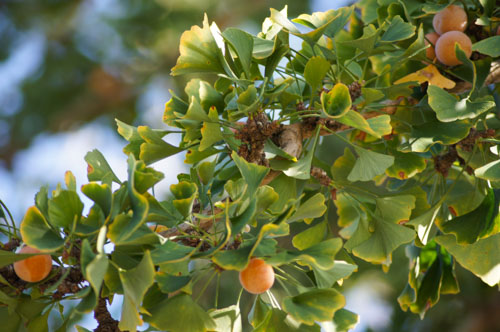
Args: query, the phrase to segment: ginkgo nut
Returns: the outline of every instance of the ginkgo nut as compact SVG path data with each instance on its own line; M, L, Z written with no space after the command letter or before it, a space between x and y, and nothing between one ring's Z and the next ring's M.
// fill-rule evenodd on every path
M450 31L457 31L464 32L467 26L467 14L463 8L455 5L451 5L435 14L433 18L433 26L435 31L440 35Z
M273 268L263 260L259 258L252 258L249 263L247 267L243 270L239 272L239 279L240 283L245 290L250 293L255 294L260 294L265 292L271 288L274 282L275 277Z
M459 31L449 31L440 36L436 44L435 51L437 59L442 63L449 66L453 66L463 63L457 59L455 52L455 44L458 43L460 47L465 53L468 58L472 55L472 43L469 37L465 34Z
M51 256L47 254L41 255L36 255L14 263L14 270L17 276L21 279L28 282L37 282L42 280L46 278L49 274L52 268L52 260ZM17 253L22 254L40 253L40 250L27 246L25 246Z
M434 60L436 56L435 53L435 46L437 41L440 36L436 32L432 32L425 35L426 40L425 41L425 45L429 45L429 41L431 44L431 46L426 49L426 55L428 59L433 60Z

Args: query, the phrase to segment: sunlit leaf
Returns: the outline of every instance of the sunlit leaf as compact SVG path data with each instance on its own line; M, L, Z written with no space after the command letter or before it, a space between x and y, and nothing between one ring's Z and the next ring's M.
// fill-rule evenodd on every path
M416 28L412 24L404 22L402 18L398 15L392 19L390 24L387 29L381 37L381 41L386 42L393 42L407 39L414 35Z
M28 209L21 224L20 229L23 240L26 244L43 251L54 251L59 249L64 245L64 241L49 225L39 210L33 206Z
M472 45L472 50L481 53L488 55L492 57L496 57L500 56L500 36L493 36L488 38L480 40Z
M446 235L436 237L436 242L444 247L447 251L451 253L460 264L483 280L487 285L494 286L500 283L500 252L498 249L500 246L500 234L497 234L480 240L473 244L467 245L461 245L457 243L454 235Z
M95 149L86 154L84 158L88 165L88 171L87 176L89 181L100 181L104 182L109 183L113 181L117 183L121 183L117 176L115 175L110 166L100 151Z
M456 84L455 82L443 76L435 66L431 64L426 67L408 75L394 82L396 84L398 84L415 81L421 84L428 81L430 85L434 85L441 88L446 89L452 89Z
M208 312L214 320L217 327L216 328L217 331L221 331L242 332L241 312L237 305L233 305L228 307Z
M487 180L496 181L500 180L500 160L499 160L492 162L485 165L481 167L476 169L474 173L479 178L481 178Z
M459 100L453 95L438 87L431 84L428 88L429 104L436 113L438 120L445 122L452 122L457 120L472 119L496 106L493 100L471 101L467 98Z
M155 279L158 284L158 286L162 292L166 293L166 294L174 292L181 289L187 285L188 285L191 280L191 276L178 275L174 275L160 271L155 274Z
M423 245L425 245L428 243L431 232L432 227L439 211L441 206L440 205L436 205L424 213L419 216L415 218L410 220L407 224L413 226L417 233L418 238Z
M180 55L175 66L172 69L172 75L176 76L185 74L202 72L225 73L224 68L220 60L222 54L211 32L207 16L205 16L203 23L203 27L194 26L188 31L186 31L182 34L179 47Z
M202 138L200 142L199 151L203 151L211 147L215 143L223 139L223 138L218 121L219 119L217 111L214 107L211 107L208 116L209 120L204 122L203 126L201 130Z
M344 116L350 109L352 104L348 87L344 84L338 83L328 92L323 92L321 95L321 103L323 112L329 117L334 118L338 118Z

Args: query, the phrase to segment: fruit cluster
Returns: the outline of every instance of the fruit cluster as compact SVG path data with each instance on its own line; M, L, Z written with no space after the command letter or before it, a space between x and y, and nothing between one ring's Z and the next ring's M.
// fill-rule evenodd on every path
M425 35L427 45L431 43L431 47L427 48L426 53L427 57L433 61L436 57L444 65L453 66L463 63L456 57L455 50L455 44L458 44L465 53L468 58L472 53L472 44L471 40L464 32L467 27L467 14L463 8L456 5L450 5L433 16L433 25L435 32L429 33Z

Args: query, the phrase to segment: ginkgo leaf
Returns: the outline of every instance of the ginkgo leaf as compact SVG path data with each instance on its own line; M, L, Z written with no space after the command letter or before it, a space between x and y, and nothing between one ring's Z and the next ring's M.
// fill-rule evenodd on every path
M430 85L435 85L441 88L448 89L452 89L456 84L455 82L443 76L439 71L434 65L431 64L426 67L408 75L394 82L396 84L398 84L415 81L421 84L428 81Z
M176 65L172 69L172 74L173 76L189 73L209 72L224 73L224 68L220 60L222 54L211 32L207 16L205 16L202 29L198 26L193 26L190 31L186 31L182 34L179 48L180 52L180 56L177 61Z

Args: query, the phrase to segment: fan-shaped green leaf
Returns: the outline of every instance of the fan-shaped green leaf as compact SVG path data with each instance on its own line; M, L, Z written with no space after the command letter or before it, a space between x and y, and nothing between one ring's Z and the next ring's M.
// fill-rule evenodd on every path
M49 225L41 213L36 207L32 206L27 211L21 224L20 229L23 240L26 244L43 251L54 251L59 249L64 245L64 241Z
M305 292L293 297L288 297L283 300L283 309L297 320L308 325L312 325L316 322L327 321L332 321L334 313L345 305L345 300L344 296L334 289L316 289L306 292Z

